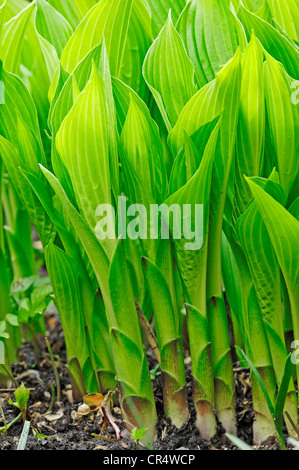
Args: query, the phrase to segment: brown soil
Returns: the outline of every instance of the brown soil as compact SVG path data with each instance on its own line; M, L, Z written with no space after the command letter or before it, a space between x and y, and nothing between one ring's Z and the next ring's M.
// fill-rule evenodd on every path
M65 348L63 333L57 314L54 312L46 316L48 335L53 354L59 357L57 364L61 383L62 399L60 404L55 404L50 416L46 414L51 402L51 391L50 384L56 385L52 366L45 343L42 338L40 339L41 353L41 366L39 371L34 366L35 359L31 342L23 344L19 354L20 362L12 366L14 376L19 383L23 382L27 388L31 388L28 409L32 425L40 434L51 437L41 439L35 437L32 430L28 438L26 449L31 450L136 450L136 444L131 438L129 433L124 427L119 408L114 408L114 417L121 431L121 438L119 442L114 443L92 437L92 433L100 434L101 430L101 418L94 413L77 420L75 416L80 403L73 403L69 378L67 374ZM159 420L158 425L158 439L154 446L155 450L176 450L182 448L186 450L234 450L234 446L224 440L223 429L219 426L218 433L211 443L206 442L201 439L195 425L195 413L191 395L190 370L187 370L187 379L189 396L190 418L188 425L180 430L175 429L164 416L161 381L159 375L153 383ZM252 406L251 388L248 371L236 369L235 374L237 404L238 436L248 444L252 446L252 428L254 417ZM13 390L14 384L9 384L4 386L0 384L0 402L4 410L6 422L12 421L18 414L18 410L8 403L9 398L14 399ZM7 436L0 435L0 450L16 450L22 429L22 421L20 420L7 431ZM264 450L275 450L279 449L277 441L273 439L258 448ZM112 427L108 427L105 432L105 436L115 438Z

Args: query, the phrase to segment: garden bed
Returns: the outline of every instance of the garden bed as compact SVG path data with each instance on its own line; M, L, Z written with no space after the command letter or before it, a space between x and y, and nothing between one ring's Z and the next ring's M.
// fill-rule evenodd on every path
M121 431L121 438L119 442L112 443L93 437L93 433L99 434L101 430L101 417L93 414L78 419L78 409L81 403L73 402L70 382L67 371L65 346L62 328L57 314L54 312L46 315L48 335L60 377L62 397L60 404L55 404L51 412L47 414L51 404L51 391L50 384L55 385L55 378L51 361L43 337L39 341L41 353L41 366L39 371L35 367L35 361L33 348L30 342L25 343L21 348L19 353L20 361L12 366L14 377L19 383L23 382L31 390L28 405L29 419L31 416L31 424L38 433L48 437L43 439L34 437L33 429L29 435L26 450L119 450L123 451L136 449L136 445L124 425L119 408L115 406L113 415ZM223 430L219 424L217 436L209 443L201 439L195 424L195 412L191 395L190 368L187 366L187 379L189 399L190 419L188 425L179 430L170 425L169 420L164 418L162 398L162 387L159 374L153 382L154 391L158 415L158 438L154 445L155 450L232 450L237 448L226 441ZM254 419L249 371L245 369L234 369L237 401L237 413L238 435L245 443L252 444L252 427ZM6 436L0 436L0 450L16 450L22 430L22 421L21 419L9 429ZM1 386L0 398L7 422L12 421L18 414L18 409L8 404L8 400L13 398L14 385L10 382L7 386ZM277 439L270 439L260 446L252 446L256 449L269 450L279 450ZM105 437L116 438L110 425L104 433ZM156 365L150 351L148 355L150 368L154 369Z

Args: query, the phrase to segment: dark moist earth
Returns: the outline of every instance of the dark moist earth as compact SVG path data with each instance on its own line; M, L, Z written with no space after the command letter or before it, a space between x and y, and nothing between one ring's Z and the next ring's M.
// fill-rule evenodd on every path
M48 412L51 402L51 384L55 386L55 381L53 369L45 342L41 337L39 341L41 350L40 356L41 360L40 369L36 370L33 349L31 342L23 344L19 354L20 362L12 366L14 376L18 383L23 382L27 388L31 388L28 406L28 415L27 419L31 419L31 425L39 434L47 437L35 438L33 428L29 434L26 450L136 450L136 444L131 438L129 433L124 426L119 408L115 407L113 413L114 418L121 431L121 438L119 442L110 442L91 436L101 432L101 416L94 413L87 416L78 416L78 409L81 403L73 402L71 389L66 367L65 344L60 322L55 312L46 316L48 335L60 377L62 396L60 404L55 404L50 414ZM201 439L195 425L195 412L191 397L190 369L187 379L189 396L190 420L187 426L179 430L170 425L169 421L164 418L161 381L159 375L154 381L154 391L159 419L158 424L158 439L154 446L155 450L231 450L236 449L232 444L224 441L223 431L219 425L217 435L210 444ZM235 370L235 377L237 404L238 436L248 444L252 446L252 428L254 417L252 407L252 400L250 383L248 371ZM18 410L8 403L10 397L14 401L13 384L9 383L4 386L0 384L0 403L3 409L7 423L11 422L18 414ZM22 420L20 420L7 431L6 437L0 433L0 450L16 450L22 430ZM279 449L277 441L273 439L254 449L275 450ZM105 437L116 438L112 427L108 426L104 433ZM156 365L149 354L150 365L153 370ZM0 416L0 427L4 425Z

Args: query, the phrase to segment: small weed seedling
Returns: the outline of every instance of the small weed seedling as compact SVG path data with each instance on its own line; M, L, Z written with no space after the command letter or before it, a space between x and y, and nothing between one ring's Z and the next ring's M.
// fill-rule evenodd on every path
M147 428L138 428L136 427L132 429L131 434L132 440L133 438L136 442L137 450L140 450L140 446L139 444L140 440L145 438L146 436Z
M23 421L25 424L27 412L27 404L29 399L30 391L29 389L26 389L25 385L22 383L14 393L15 398L17 402L13 402L10 398L9 403L19 409L22 415Z

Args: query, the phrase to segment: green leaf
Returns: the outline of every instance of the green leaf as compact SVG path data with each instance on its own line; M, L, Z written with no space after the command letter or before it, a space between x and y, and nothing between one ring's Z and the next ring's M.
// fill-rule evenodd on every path
M177 338L179 334L176 324L175 314L173 308L172 301L169 289L165 279L160 270L152 261L146 258L142 259L145 277L148 283L154 311L154 319L158 342L160 346L161 352L165 346Z
M233 324L236 322L244 338L244 327L243 310L242 293L241 278L236 258L228 240L226 233L223 230L222 237L222 248L221 252L222 260L222 269L224 286L226 295L231 311Z
M163 383L164 409L171 420L179 429L188 421L189 415L188 411L187 398L185 392L186 382L183 351L180 330L174 309L171 294L166 280L158 266L148 259L144 258L142 260L145 276L149 289L154 315L155 328L161 357L161 367Z
M43 147L38 140L31 129L27 125L20 116L17 116L17 122L18 144L19 153L22 158L23 164L37 174L40 172L38 165L40 163L46 165L46 159Z
M73 260L63 251L51 242L45 249L45 257L49 274L55 295L55 303L58 309L64 332L66 339L66 344L69 362L73 357L77 358L82 369L89 356L88 346L86 342L84 318L83 316L77 267Z
M20 409L22 412L26 411L27 407L27 403L29 399L30 394L30 390L25 387L24 383L20 383L22 384L14 391L14 395L17 402L13 402L10 398L9 403L12 405Z
M176 125L169 135L168 142L174 154L178 152L184 141L185 132L190 136L203 125L211 121L221 114L220 130L214 164L215 170L213 174L211 200L211 224L209 248L208 266L208 297L221 297L222 293L221 260L221 239L223 215L229 187L229 180L233 158L239 111L240 88L241 82L241 55L239 50L235 56L217 75L215 79L200 90L197 94L192 97L183 110Z
M42 171L56 194L60 202L65 213L71 222L75 230L77 235L86 251L88 257L92 265L96 277L100 286L101 291L107 311L107 314L113 315L113 311L109 294L108 279L109 262L105 253L105 252L96 238L95 234L90 229L81 216L70 202L56 177L45 168L41 167Z
M142 342L141 333L131 282L125 255L124 244L122 240L119 240L115 249L112 259L109 272L109 282L111 299L115 314L114 319L108 312L108 317L111 334L111 339L117 379L121 392L122 399L121 403L124 416L126 420L139 427L146 422L152 434L155 434L156 413L152 387L146 355ZM136 413L136 405L142 412ZM126 292L125 297L122 292Z
M295 46L284 36L271 25L264 20L248 10L241 4L238 13L238 15L246 31L247 37L250 37L252 30L254 30L254 34L268 53L277 60L283 64L288 74L294 78L299 78L299 62L298 60L299 48Z
M198 84L202 87L215 78L215 76L221 69L234 55L238 47L239 43L238 35L236 29L234 16L230 9L230 1L226 0L219 2L216 0L191 0L186 6L178 21L177 26L178 32L182 37L189 56L195 67Z
M21 60L22 66L19 75L23 79L33 98L37 108L41 127L43 134L43 141L45 145L49 145L47 141L48 137L44 134L44 130L47 129L47 117L49 109L48 93L50 85L59 64L59 60L55 48L44 38L38 32L36 26L36 3L35 5L35 11L32 20L28 25L22 46L22 55Z
M190 136L185 132L185 140L173 164L169 180L168 196L172 194L178 190L188 182L195 173L200 165L205 149L205 148L212 133L219 120L218 115L216 118L200 127L195 133Z
M289 208L289 212L299 221L299 197L296 198L296 199Z
M109 278L110 294L115 313L115 323L109 320L110 328L116 328L123 334L132 340L142 355L143 351L143 346L141 340L140 329L133 292L130 280L125 253L123 240L119 240L114 251L109 270ZM128 317L128 312L130 312L130 322L127 321ZM121 295L126 291L126 296Z
M292 353L290 353L285 362L285 367L282 379L276 400L274 414L275 414L276 424L278 426L280 434L282 434L283 412L285 405L290 383L291 382L294 366L292 362Z
M3 338L7 339L9 338L9 334L6 331L6 322L4 321L0 321L0 337Z
M49 3L67 19L74 29L78 26L81 21L86 15L91 8L96 4L96 0L49 0Z
M75 102L74 89L74 85L82 92L89 81L93 62L100 72L105 82L107 101L108 104L109 88L109 80L104 73L103 69L106 55L103 41L99 45L95 46L77 66L70 76L68 75L57 98L51 105L49 114L48 123L53 135L52 146L52 162L55 173L62 185L71 201L74 202L75 198L73 189L69 173L58 153L55 144L55 139L63 121L70 111ZM109 139L111 146L115 139L111 134L111 139ZM118 179L114 177L115 186L117 189ZM113 123L111 123L110 129L113 130ZM113 168L117 164L114 162ZM62 73L64 73L62 68Z
M0 246L0 263L2 267L0 277L0 320L4 320L6 315L11 309L10 296L9 297L11 279L11 275L7 268L7 263L5 255Z
M162 202L165 196L166 188L166 175L163 157L163 148L159 133L158 126L151 117L148 109L142 100L135 95L131 94L130 99L130 104L126 120L122 130L121 139L121 145L123 152L123 157L128 166L126 176L129 177L129 168L133 174L133 179L135 182L132 187L127 188L133 203L139 202L142 203L147 207L149 202Z
M0 6L0 46L2 46L2 40L3 30L4 16L5 16L4 14L6 10L6 4L4 1L3 5Z
M134 440L138 441L144 438L146 435L147 428L139 428L139 430L137 427L133 428L131 432L131 436Z
M20 322L26 324L28 324L29 320L31 317L32 311L30 301L30 299L26 298L22 300L19 306L18 317Z
M195 226L195 214L192 213L192 228L197 230L202 229L200 240L196 239L200 247L196 247L186 250L186 240L183 235L183 231L181 226L182 239L174 239L177 260L183 283L185 292L185 296L188 302L195 307L204 312L206 308L205 304L206 288L206 269L209 226L209 215L211 180L217 142L219 134L220 123L218 123L212 133L206 147L202 161L197 171L191 179L181 188L175 193L170 196L165 202L170 208L172 204L179 204L180 208L185 204L191 204L192 208L196 204L203 204L203 219L200 224L203 222L203 227ZM172 220L170 220L170 228L173 237L174 224Z
M299 338L298 307L299 303L298 293L299 277L299 268L298 251L293 248L298 243L299 233L299 222L281 205L254 182L248 179L248 182L259 211L267 228L269 235L287 286L291 309L293 324L294 336L296 340ZM297 366L297 376L299 373L299 369Z
M53 436L49 436L41 434L34 428L32 427L34 435L34 437L40 440L50 439Z
M120 385L124 396L129 395L142 395L141 390L141 386L146 384L150 377L148 372L148 377L143 377L142 365L143 361L143 354L133 340L122 332L116 328L111 328L111 340L113 353L115 361L116 374L116 378ZM142 380L146 381L142 384Z
M56 147L61 158L70 175L76 198L77 203L91 230L94 231L97 223L96 210L99 205L112 203L110 158L108 140L110 132L108 126L108 116L106 104L105 85L97 69L93 66L91 77L85 88L76 101L72 109L64 120L56 138ZM105 248L110 259L114 242L107 240Z
M299 114L298 107L292 101L292 86L293 80L286 72L281 64L274 59L268 54L266 54L265 71L265 93L270 132L272 143L276 154L277 166L281 184L288 196L296 180L299 169L299 163L298 159L299 151L299 143L297 138L299 130Z
M160 31L164 25L167 19L170 9L171 11L171 15L173 19L174 23L176 23L180 15L186 4L185 0L177 0L174 2L171 0L146 0L151 12L152 21L153 27L153 31L157 36Z
M26 0L9 0L8 2L4 0L1 0L1 4L5 5L4 13L4 21L8 21L13 17L17 15L22 10L28 6L28 4Z
M273 19L275 19L286 33L294 40L299 41L299 6L296 0L266 0L270 8Z
M7 314L5 318L5 319L10 325L15 326L19 326L18 318L17 315L11 314Z
M143 65L143 74L148 85L154 96L167 128L170 131L175 124L183 108L189 100L196 92L197 88L194 83L194 67L188 57L181 38L173 25L170 14L168 20L148 52Z
M112 76L112 83L113 93L115 104L117 117L118 129L120 134L125 123L130 105L132 100L131 96L134 95L135 101L139 101L140 103L144 103L136 92L122 81ZM145 106L145 104L142 105Z
M279 384L281 380L287 354L284 336L283 321L281 298L281 288L280 267L266 227L255 201L248 208L244 214L238 220L235 227L240 243L245 254L252 278L265 326L266 325L270 327L266 329L275 372ZM265 186L265 190L269 191L275 194L276 184L270 180L274 178L274 174ZM273 338L272 330L276 333Z
M61 59L61 65L70 74L83 57L97 44L102 40L104 34L110 64L111 74L116 77L120 78L137 91L145 95L146 91L141 74L141 67L152 38L151 32L150 17L147 9L140 0L130 1L132 0L102 0L91 9L80 24L63 51Z
M30 298L33 312L36 312L47 298L48 297L53 293L53 290L51 285L47 285L43 286L40 286L35 288L32 293Z
M253 197L243 176L257 176L261 174L263 167L263 158L265 135L265 101L264 82L263 59L263 50L252 32L251 40L242 57L242 76L240 102L240 110L237 139L236 144L236 180L235 184L236 190L235 201L239 213L242 214Z
M48 41L54 46L59 58L68 40L71 36L73 32L73 29L66 19L56 10L49 3L44 0L37 0L36 26L39 33Z
M35 7L35 3L31 3L16 16L3 25L3 32L1 52L0 56L6 70L15 74L18 74L21 61L22 46L28 25Z
M193 388L193 396L197 411L197 418L199 425L203 419L203 423L202 431L207 432L205 428L208 423L208 433L211 437L216 431L216 424L215 419L212 413L208 415L210 418L206 424L205 421L209 412L209 408L213 409L215 397L214 387L213 370L211 358L210 343L208 325L206 314L190 304L186 304L187 318L189 337L192 366Z
M45 246L54 235L53 226L47 215L32 190L30 186L20 171L18 167L26 168L26 164L22 159L14 146L1 136L0 137L0 154L4 161L16 188L20 198L23 202L39 234L41 240ZM37 174L42 175L38 169Z
M5 93L5 106L0 106L0 133L17 147L18 143L18 138L17 121L16 116L21 116L22 119L31 130L40 142L40 134L37 111L35 104L28 90L20 78L4 70L0 66L0 78L4 85Z
M103 69L102 64L104 61L104 43L103 41L93 48L81 61L70 75L68 74L56 99L51 106L49 117L49 126L54 136L56 135L64 119L71 109L76 100L73 94L73 87L75 82L80 92L82 92L90 78L93 61L98 71L99 69L101 75L103 75ZM61 71L64 75L65 73L61 67Z
M265 2L265 0L243 0L243 2L242 2L246 8L248 8L250 11L255 12L261 8ZM239 5L240 3L240 1L238 0Z
M248 179L248 183L267 229L275 252L285 279L288 289L291 303L295 337L299 338L298 306L299 264L299 251L292 248L297 246L299 235L299 223L286 209L254 182Z

